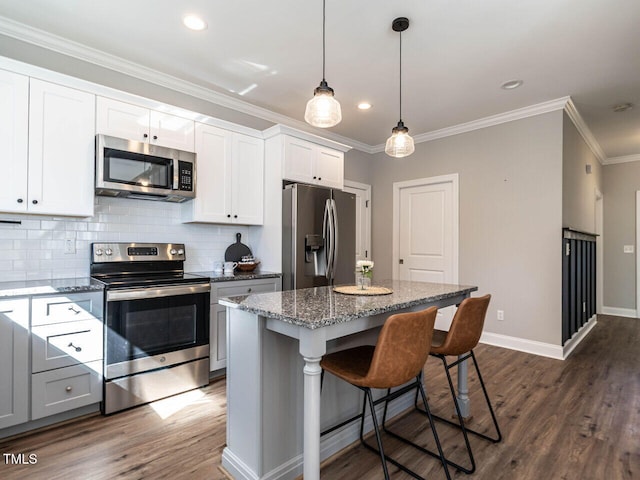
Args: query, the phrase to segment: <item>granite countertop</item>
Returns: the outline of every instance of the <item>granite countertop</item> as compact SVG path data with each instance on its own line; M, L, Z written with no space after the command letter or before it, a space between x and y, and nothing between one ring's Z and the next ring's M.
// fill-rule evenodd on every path
M369 296L349 295L335 293L331 287L319 287L297 290L240 296L218 299L221 305L236 308L256 314L312 329L328 326L362 317L375 315L436 301L462 294L468 294L477 290L477 286L387 280L374 284L392 289L393 293L386 295Z
M251 280L267 278L278 278L283 275L280 273L262 271L258 269L252 272L243 272L237 271L232 275L225 275L220 272L209 271L205 272L188 272L198 275L209 277L211 282L219 282L234 281Z
M81 278L55 279L43 280L22 281L0 282L0 298L4 298L33 295L50 295L70 293L76 293L92 291L101 291L105 288L102 283L94 280L89 277L83 277Z

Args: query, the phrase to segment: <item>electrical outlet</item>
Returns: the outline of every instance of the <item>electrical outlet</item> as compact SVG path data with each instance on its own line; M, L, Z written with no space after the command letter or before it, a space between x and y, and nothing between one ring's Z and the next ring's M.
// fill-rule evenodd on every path
M623 248L623 253L634 253L634 246L632 245L624 245Z
M504 321L504 311L502 310L497 310L497 320L500 321Z
M64 254L76 254L76 231L66 231L65 233Z
M75 240L73 239L65 239L64 253L67 254L75 254L76 252Z

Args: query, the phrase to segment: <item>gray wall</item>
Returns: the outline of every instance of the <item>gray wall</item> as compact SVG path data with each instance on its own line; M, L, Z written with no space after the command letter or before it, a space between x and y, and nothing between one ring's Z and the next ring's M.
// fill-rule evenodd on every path
M345 160L344 169L344 179L371 185L373 173L373 159L372 155L356 150L350 150L343 155Z
M605 240L604 245L604 305L608 307L636 309L636 254L623 254L623 245L635 245L636 239L635 227L636 223L636 191L640 190L640 161L620 164L607 165L603 167L604 221Z
M561 341L561 262L560 235L562 221L562 112L558 111L417 145L414 155L403 159L393 159L381 153L372 156L373 227L372 232L376 279L392 276L392 240L393 182L455 173L459 173L459 240L459 283L479 285L479 294L489 293L493 295L485 326L485 331L559 345ZM496 320L496 309L505 310L505 321Z
M563 226L582 231L596 233L595 218L595 195L596 187L602 194L602 167L598 160L588 146L569 117L564 112L563 119L563 201L562 209L563 215ZM591 174L586 173L586 164L591 165Z

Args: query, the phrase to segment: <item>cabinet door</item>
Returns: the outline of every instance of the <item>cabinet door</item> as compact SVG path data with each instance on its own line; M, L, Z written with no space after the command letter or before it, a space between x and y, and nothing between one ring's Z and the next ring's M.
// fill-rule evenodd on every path
M283 136L284 146L283 178L294 181L298 181L308 183L316 183L314 169L315 159L317 146L309 142L291 137Z
M150 118L150 112L148 109L138 106L103 97L97 97L97 111L96 128L98 134L103 134L115 137L144 142L148 142Z
M0 71L0 123L0 169L2 173L0 183L0 211L9 212L24 212L27 208L27 165L29 81L28 77L1 70Z
M186 151L193 152L195 144L195 135L194 131L195 125L194 121L176 116L151 110L150 115L150 143Z
M264 144L263 140L240 134L234 134L232 149L232 183L231 187L232 195L232 218L234 222L247 225L259 225L263 224L264 186Z
M264 279L250 280L244 281L216 282L212 283L210 321L210 371L214 371L226 367L227 345L227 340L226 307L222 306L217 303L218 298L239 295L253 294L279 291L281 288L279 278L268 278Z
M343 189L344 183L344 157L342 152L319 146L317 151L315 175L319 184L327 187Z
M95 96L85 92L45 82L31 78L30 93L28 170L28 208L31 213L79 216L93 216L94 192Z
M198 123L196 127L196 199L183 203L183 222L199 222L226 223L231 221L231 135L228 131L207 125Z
M29 333L28 329L29 317L29 300L25 299L0 301L0 429L28 421L28 384L29 378L28 349Z

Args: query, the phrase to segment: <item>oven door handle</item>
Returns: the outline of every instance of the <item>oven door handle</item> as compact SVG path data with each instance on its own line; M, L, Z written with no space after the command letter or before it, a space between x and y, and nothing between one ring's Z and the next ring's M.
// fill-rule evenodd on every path
M106 296L107 302L112 301L122 301L142 299L184 295L204 293L210 292L210 283L204 284L185 285L175 286L170 286L143 288L139 288L112 290L108 290Z

